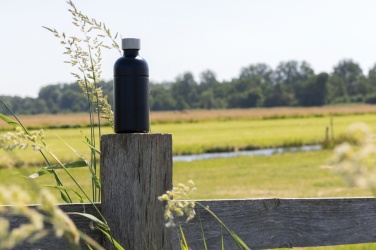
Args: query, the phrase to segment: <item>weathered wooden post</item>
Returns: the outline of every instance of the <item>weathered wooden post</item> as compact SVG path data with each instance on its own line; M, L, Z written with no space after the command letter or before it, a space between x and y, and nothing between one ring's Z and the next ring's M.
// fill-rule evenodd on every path
M163 203L158 200L158 196L172 188L172 135L166 134L130 133L132 134L114 134L101 136L101 154L102 212L111 228L111 234L125 249L130 250L147 249L172 250L172 231L164 226ZM112 249L112 243L106 239L103 246L107 249Z

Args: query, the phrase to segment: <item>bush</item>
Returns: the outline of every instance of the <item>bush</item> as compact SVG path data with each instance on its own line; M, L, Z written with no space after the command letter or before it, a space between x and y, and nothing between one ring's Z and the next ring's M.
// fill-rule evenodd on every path
M376 104L376 93L372 93L374 94L370 94L365 97L365 103L372 104Z

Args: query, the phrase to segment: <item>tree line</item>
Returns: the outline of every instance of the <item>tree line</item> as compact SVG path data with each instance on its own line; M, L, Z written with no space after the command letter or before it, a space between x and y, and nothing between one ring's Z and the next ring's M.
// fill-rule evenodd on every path
M376 64L365 75L359 64L350 59L341 61L333 67L333 71L329 74L325 72L315 73L311 66L305 61L299 62L294 60L282 62L274 69L264 63L252 64L241 69L239 76L228 81L218 81L215 72L208 70L201 73L198 82L191 73L187 72L178 76L174 81L159 83L150 82L150 107L152 111L198 109L216 109L289 106L319 106L331 104L356 103L376 103ZM83 112L88 111L88 105L78 85L74 83L69 84L65 83L45 86L41 88L37 98L9 96L0 96L3 101L8 104L13 111L18 114L62 113ZM113 100L113 81L98 83L111 105ZM8 113L4 106L0 106L0 113Z

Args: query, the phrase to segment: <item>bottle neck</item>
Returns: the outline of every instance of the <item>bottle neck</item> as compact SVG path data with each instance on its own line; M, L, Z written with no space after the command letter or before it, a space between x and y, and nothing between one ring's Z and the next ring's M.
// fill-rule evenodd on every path
M134 57L138 56L139 52L139 50L137 49L127 49L123 50L124 54L122 54L126 57Z

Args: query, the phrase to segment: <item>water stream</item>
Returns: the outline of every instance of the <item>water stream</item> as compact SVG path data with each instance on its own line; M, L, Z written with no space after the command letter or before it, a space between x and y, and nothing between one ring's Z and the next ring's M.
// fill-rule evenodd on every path
M304 151L310 151L323 149L321 145L306 145L308 146L294 147L286 147L274 148L254 150L244 151L229 152L213 153L208 153L192 155L173 156L173 161L178 162L189 162L199 160L219 158L227 158L241 156L246 156L267 155L271 155L277 153L289 152Z

